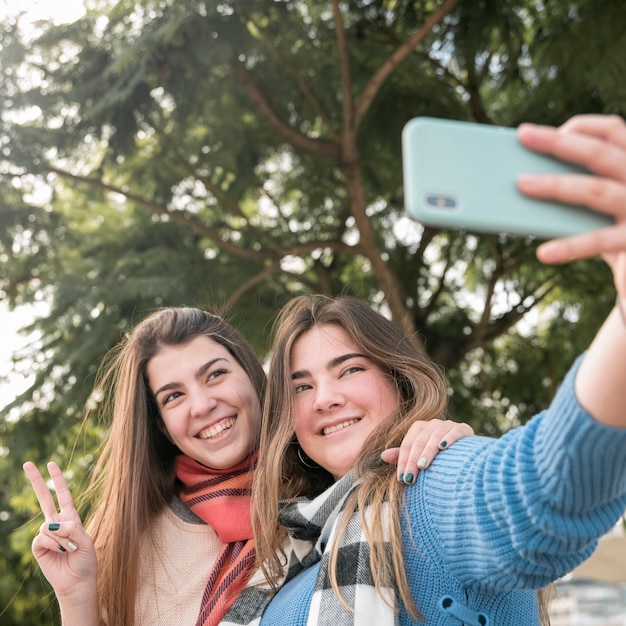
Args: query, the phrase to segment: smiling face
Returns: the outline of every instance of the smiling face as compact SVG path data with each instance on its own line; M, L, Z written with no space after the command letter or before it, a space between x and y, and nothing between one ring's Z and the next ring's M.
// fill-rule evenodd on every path
M295 432L301 447L310 458L330 472L336 480L343 476L353 467L366 439L380 423L386 420L398 408L398 394L393 379L360 350L349 338L346 332L339 326L331 324L314 327L304 333L295 341L291 354L291 379L295 395L294 411L295 417Z
M199 336L182 345L163 347L149 362L146 370L150 388L156 400L159 411L170 439L183 453L204 465L216 469L226 469L241 463L256 445L259 437L261 409L255 390L247 373L225 347L206 336Z

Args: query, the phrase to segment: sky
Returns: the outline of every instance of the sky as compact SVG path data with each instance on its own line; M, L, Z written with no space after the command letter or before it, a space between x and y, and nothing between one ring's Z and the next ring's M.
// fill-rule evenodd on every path
M20 393L26 390L32 380L27 371L17 370L11 361L11 357L27 344L30 338L18 332L32 320L34 311L31 307L21 307L10 312L5 302L0 302L0 411Z
M12 355L26 343L27 338L20 334L18 330L28 324L32 318L33 311L25 307L9 312L5 302L0 301L0 412L18 394L26 389L30 381L27 372L20 372L16 371L11 361ZM32 23L41 19L52 19L58 23L74 21L84 13L83 0L0 0L0 21L22 12L26 13L20 23L23 28L29 28Z
M78 17L83 13L83 0L0 0L0 18L4 19L6 16L13 16L21 12L27 13L29 17L28 21L40 19L47 19L52 18L59 23L72 21Z

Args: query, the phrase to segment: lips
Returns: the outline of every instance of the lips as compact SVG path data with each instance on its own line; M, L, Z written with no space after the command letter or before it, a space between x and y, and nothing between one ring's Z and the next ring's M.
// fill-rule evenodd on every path
M360 421L360 418L351 418L353 419L348 419L338 423L324 427L322 429L321 434L325 436L339 431L352 425Z
M228 417L214 424L209 427L202 430L196 436L201 439L206 440L218 437L220 435L231 428L236 422L236 417Z

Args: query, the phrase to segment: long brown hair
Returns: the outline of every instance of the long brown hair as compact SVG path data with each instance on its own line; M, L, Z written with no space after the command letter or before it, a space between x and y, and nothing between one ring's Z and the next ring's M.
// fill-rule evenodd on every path
M360 300L348 297L334 299L321 296L304 296L292 300L282 311L276 320L261 434L260 453L253 491L253 518L255 522L257 555L267 579L277 586L283 573L285 529L277 528L279 500L302 496L315 497L332 484L333 478L324 468L308 468L299 457L300 450L294 433L293 388L291 381L291 355L294 344L301 335L316 326L335 325L343 329L358 349L389 374L397 386L399 401L398 410L371 433L359 455L354 468L361 482L346 503L339 529L340 536L351 515L358 509L370 550L370 561L375 583L379 593L389 580L394 581L402 602L414 619L419 619L420 614L411 595L404 567L401 525L404 489L395 478L395 466L380 462L380 451L399 446L411 424L416 421L445 417L447 409L447 385L442 371L417 348L400 328ZM330 553L329 574L335 592L341 597L336 576L337 549L339 542L335 542ZM382 507L389 501L389 530L382 527ZM384 548L386 530L391 548L391 564ZM367 506L372 514L366 519L364 513Z
M446 383L440 370L416 349L407 336L397 327L360 300L348 297L333 299L320 296L296 298L286 305L277 319L268 380L268 388L261 434L260 457L254 488L253 513L257 530L257 553L268 579L276 585L282 572L281 548L286 532L276 529L279 500L303 495L316 496L333 482L332 476L322 468L310 470L300 460L294 429L290 359L293 346L298 337L315 326L336 325L342 328L359 350L388 372L397 385L400 401L397 412L370 435L357 461L356 470L363 482L346 506L346 519L357 507L363 512L366 504L372 509L373 524L364 526L371 552L372 566L377 581L395 580L407 609L414 608L403 567L400 516L401 487L394 477L396 468L378 461L382 449L399 446L410 424L417 420L426 420L444 416L447 406ZM383 504L388 498L391 504L390 511L393 572L389 570L386 554L381 549L384 530L379 523Z
M139 323L103 361L94 392L95 400L99 399L97 412L111 423L108 436L95 467L87 498L91 513L87 521L87 531L94 540L98 562L98 591L101 622L116 626L133 626L137 586L140 538L149 530L154 519L176 493L174 459L180 452L166 437L161 426L159 412L147 382L146 368L150 360L164 347L183 345L200 335L207 336L227 349L247 373L262 405L265 393L266 377L261 364L248 344L237 330L223 319L201 309L180 307L160 310Z

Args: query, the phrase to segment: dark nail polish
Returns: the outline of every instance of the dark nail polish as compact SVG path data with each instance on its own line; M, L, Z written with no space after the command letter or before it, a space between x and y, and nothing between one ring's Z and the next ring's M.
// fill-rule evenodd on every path
M414 479L414 478L413 474L409 472L409 473L406 474L404 478L404 482L408 484L412 484Z
M48 525L48 529L51 531L56 531L60 529L60 523L49 523Z
M404 473L401 473L398 478L399 483L400 482L404 482Z
M446 442L445 440L440 443L440 447L443 448L447 447L447 440Z
M66 550L63 546L59 546L60 551L62 552L66 552Z

